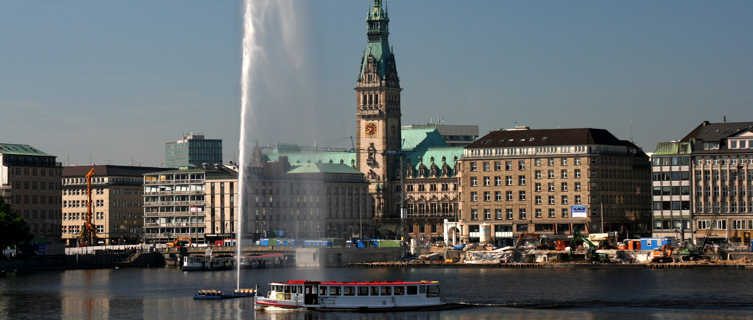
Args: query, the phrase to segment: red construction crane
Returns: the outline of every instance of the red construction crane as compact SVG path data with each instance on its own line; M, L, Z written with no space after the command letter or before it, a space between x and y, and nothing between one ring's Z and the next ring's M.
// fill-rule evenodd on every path
M85 176L87 185L87 213L85 223L83 224L78 243L80 247L96 244L96 228L94 224L92 224L92 201L91 182L91 178L95 173L94 168L91 168Z

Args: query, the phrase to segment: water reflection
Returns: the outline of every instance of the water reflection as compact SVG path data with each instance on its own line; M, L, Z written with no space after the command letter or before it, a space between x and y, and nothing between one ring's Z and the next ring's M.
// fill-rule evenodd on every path
M308 319L620 319L747 319L753 312L753 273L727 270L719 271L676 270L671 272L656 272L645 270L515 270L493 269L285 269L243 270L242 286L249 287L275 280L298 279L347 281L352 280L441 280L443 298L448 301L462 301L491 304L492 306L437 312L408 312L363 314L307 312L264 312L254 315L251 298L217 301L193 301L192 296L196 289L216 289L231 290L234 286L235 275L233 271L220 272L186 273L169 269L125 269L121 270L81 270L12 276L0 279L0 319Z

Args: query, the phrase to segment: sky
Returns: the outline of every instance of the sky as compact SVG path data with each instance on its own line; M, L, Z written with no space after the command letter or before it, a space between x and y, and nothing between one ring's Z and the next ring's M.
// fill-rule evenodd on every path
M402 87L402 124L441 120L445 124L478 124L482 133L523 124L535 128L595 127L607 129L620 138L633 140L650 153L659 141L679 139L704 120L753 121L753 1L610 1L388 0L391 37ZM0 3L0 142L29 144L58 157L64 164L115 164L160 165L164 162L164 143L191 131L202 132L209 138L223 138L224 161L238 158L242 22L240 1L167 0L99 1L15 1ZM365 16L369 0L288 0L292 5L270 13L259 33L263 53L255 72L252 140L264 145L278 142L349 147L355 132L355 83L366 34Z

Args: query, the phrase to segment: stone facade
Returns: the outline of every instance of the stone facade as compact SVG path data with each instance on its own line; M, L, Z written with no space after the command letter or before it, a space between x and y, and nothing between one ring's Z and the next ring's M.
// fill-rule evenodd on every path
M367 18L368 29L367 33L368 41L362 59L355 91L356 95L357 129L356 139L357 167L365 175L369 182L369 193L372 197L375 216L379 224L399 221L400 203L398 172L400 167L399 160L401 148L401 122L400 97L401 89L394 56L388 41L389 29L389 18L380 0L375 0Z
M492 132L468 146L461 161L461 204L460 231L460 238L468 242L490 241L502 244L523 233L550 234L572 234L576 232L596 232L617 231L627 236L647 233L650 216L650 167L647 155L630 142L619 140L603 129L566 129L532 130L525 128Z
M691 190L692 230L695 241L703 239L749 245L753 231L753 122L715 123L704 121L680 141L690 144L692 149L690 167Z
M87 195L85 174L93 168L96 174L92 177L92 222L97 228L97 238L105 244L114 244L137 243L142 240L143 230L143 174L161 168L103 165L93 166L70 166L63 168L62 187L62 239L66 241L66 245L75 245L85 222L87 211Z
M62 167L60 163L55 162L56 157L45 153L31 146L19 144L12 144L0 143L0 194L11 209L24 219L29 226L32 234L40 241L59 241L61 234L61 181Z

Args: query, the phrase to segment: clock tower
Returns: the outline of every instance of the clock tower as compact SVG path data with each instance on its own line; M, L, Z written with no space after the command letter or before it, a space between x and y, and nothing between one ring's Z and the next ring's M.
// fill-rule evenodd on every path
M373 6L369 9L366 20L368 26L367 33L368 41L362 57L355 90L357 106L357 166L369 181L369 192L373 198L374 215L377 220L386 221L400 218L399 211L400 200L399 181L399 162L401 146L401 116L400 101L401 89L394 56L388 41L389 29L389 17L380 0L373 0Z

